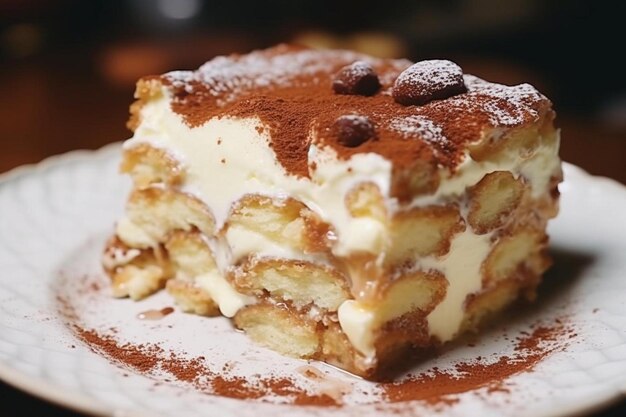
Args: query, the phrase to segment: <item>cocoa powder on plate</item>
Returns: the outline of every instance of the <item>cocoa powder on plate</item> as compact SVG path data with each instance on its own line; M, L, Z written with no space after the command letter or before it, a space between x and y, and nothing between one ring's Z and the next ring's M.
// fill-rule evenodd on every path
M394 382L378 383L383 393L382 403L398 403L414 401L437 407L458 403L460 394L477 391L484 388L487 394L500 393L509 393L508 380L516 374L533 371L534 367L553 352L564 349L576 334L565 321L559 320L554 323L535 326L533 330L517 338L513 347L513 353L505 354L491 360L479 356L475 360L456 363L448 369L433 368L417 375L410 375ZM215 371L209 368L204 357L188 359L174 352L166 352L157 345L146 343L141 344L123 343L116 341L110 333L104 334L75 325L73 330L94 350L100 352L115 362L149 376L159 370L164 371L180 382L188 383L200 392L245 400L268 401L268 396L286 397L290 403L298 405L331 406L342 406L341 401L325 393L311 393L298 386L294 378L270 375L252 379Z

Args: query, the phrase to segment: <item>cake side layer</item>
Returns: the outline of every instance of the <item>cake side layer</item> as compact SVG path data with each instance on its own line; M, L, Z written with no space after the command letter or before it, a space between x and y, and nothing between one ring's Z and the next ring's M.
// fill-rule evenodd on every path
M474 185L489 172L508 171L525 180L534 199L549 192L551 178L559 175L558 140L547 140L524 159L518 157L519 149L499 153L498 158L475 161L468 156L455 173L441 168L439 188L430 196L418 195L404 206L389 195L392 175L389 162L374 154L356 154L354 160L342 161L332 152L311 148L309 165L315 166L308 179L289 175L274 159L268 132L258 119L242 119L230 118L214 119L199 127L190 128L169 107L167 96L168 90L164 89L157 98L142 108L142 123L136 131L134 138L125 145L127 151L143 145L164 151L169 157L179 162L178 166L185 174L182 190L195 196L209 207L215 217L218 230L224 227L234 203L247 195L266 195L279 202L288 196L302 202L331 226L330 235L323 236L321 245L337 256L345 257L353 253L383 253L391 235L385 221L372 216L354 217L345 203L349 192L363 182L374 183L384 201L385 214L390 217L398 210L443 203L463 197L467 187ZM479 243L474 249L484 248L478 256L471 258L474 272L467 274L462 261L450 277L456 261L433 256L419 260L422 267L446 272L450 286L446 298L428 318L430 333L443 341L450 340L460 328L464 315L464 299L481 288L480 266L491 248L488 235L475 235L468 230L461 236L475 236L474 242ZM229 268L247 255L328 263L328 256L318 253L305 253L291 250L266 239L264 235L228 226L223 238L216 243L223 246L220 250L219 270L226 274ZM348 337L361 353L373 354L374 328L390 318L352 299L339 309L339 320ZM122 232L120 236L127 241L134 241ZM239 142L227 141L228 137L237 137ZM214 178L228 178L230 181L215 181Z
M509 87L489 83L464 73L450 61L423 61L409 67L409 61L380 60L344 51L316 51L282 46L246 55L216 58L194 72L176 72L139 81L131 121L135 134L125 145L122 170L132 176L134 185L124 217L117 224L116 235L108 244L103 264L111 276L115 295L140 299L165 286L182 310L204 315L225 315L257 341L289 355L323 360L370 378L413 347L433 346L476 326L519 296L531 297L548 265L546 223L558 211L558 183L561 178L558 131L554 129L550 102L528 85Z

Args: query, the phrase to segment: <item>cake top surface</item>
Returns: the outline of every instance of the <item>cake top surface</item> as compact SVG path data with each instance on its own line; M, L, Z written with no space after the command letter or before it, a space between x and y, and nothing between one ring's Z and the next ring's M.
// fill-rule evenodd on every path
M414 65L408 60L379 59L349 51L317 50L284 45L243 55L220 56L209 61L195 71L175 71L157 77L172 94L171 108L191 127L197 127L214 117L258 117L271 131L271 145L280 163L290 174L307 177L309 172L308 151L313 140L319 146L331 146L340 158L348 158L357 153L377 153L391 161L395 169L407 168L418 162L425 162L454 169L461 160L469 143L478 140L485 129L500 127L507 128L520 127L537 121L550 106L550 101L527 83L512 87L487 82L471 75L465 75L455 63L440 60L422 61Z

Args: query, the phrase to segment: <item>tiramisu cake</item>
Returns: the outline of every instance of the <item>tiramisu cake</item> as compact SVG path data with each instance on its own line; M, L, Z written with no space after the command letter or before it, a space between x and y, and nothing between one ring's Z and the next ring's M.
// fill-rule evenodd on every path
M129 123L135 135L125 143L121 170L131 176L134 185L123 216L105 250L104 265L111 277L114 296L139 300L165 287L183 311L207 316L224 315L256 342L290 356L321 360L368 378L376 378L382 369L405 358L409 351L450 341L520 297L531 298L548 265L546 222L557 214L561 168L558 154L559 138L550 101L529 85L503 86L464 73L458 65L446 60L409 61L379 59L347 51L324 51L281 46L248 54L214 58L195 71L176 71L139 80Z

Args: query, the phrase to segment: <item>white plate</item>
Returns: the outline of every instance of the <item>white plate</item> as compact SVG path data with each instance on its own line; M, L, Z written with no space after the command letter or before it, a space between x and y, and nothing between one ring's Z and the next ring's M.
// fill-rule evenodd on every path
M251 344L244 335L232 331L226 319L205 319L176 312L158 321L137 320L136 315L145 310L173 305L165 293L138 303L106 297L106 281L99 267L100 250L122 208L130 184L116 173L120 145L112 145L95 152L75 152L5 174L0 181L0 377L10 384L55 402L89 413L110 415L273 416L419 414L433 410L433 405L420 401L390 404L380 399L380 387L318 363L310 364L328 376L321 382L311 382L298 372L305 362L287 358ZM497 360L497 355L513 354L514 340L537 323L549 323L560 317L572 328L571 339L541 361L529 372L518 373L504 380L504 393L483 387L455 395L452 401L439 404L437 410L444 415L494 415L541 416L564 415L597 407L624 396L626 388L626 188L609 179L593 177L571 165L566 165L560 216L549 225L556 264L543 286L537 303L511 315L505 327L498 325L484 332L475 343L460 342L445 348L436 356L415 365L415 373L437 367L442 369L482 355L487 362ZM252 380L258 375L288 376L313 393L331 385L351 388L340 407L321 407L280 404L291 400L278 396L246 401L203 393L163 372L146 375L112 362L81 341L58 312L60 294L80 312L75 321L85 328L107 332L122 342L157 344L166 352L174 351L186 359L203 355L213 371L227 365L226 375L237 375ZM96 282L101 291L90 291L88 286Z

